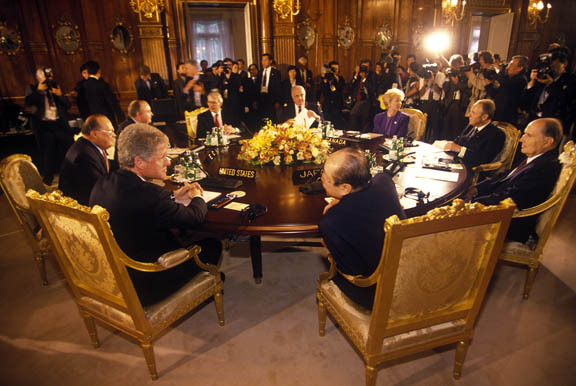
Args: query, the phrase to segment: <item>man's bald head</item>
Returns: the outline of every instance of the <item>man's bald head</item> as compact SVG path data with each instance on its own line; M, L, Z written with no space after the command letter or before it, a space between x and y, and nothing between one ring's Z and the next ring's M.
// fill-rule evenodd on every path
M345 148L332 153L327 159L324 166L324 171L329 174L334 185L337 186L344 184L348 184L354 190L360 189L366 186L371 181L371 176L368 164L364 153L356 149L350 148Z

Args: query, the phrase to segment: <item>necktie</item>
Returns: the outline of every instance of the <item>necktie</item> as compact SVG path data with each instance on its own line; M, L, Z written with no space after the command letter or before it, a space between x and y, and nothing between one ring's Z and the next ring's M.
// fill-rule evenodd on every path
M262 87L266 87L267 83L267 69L264 69L263 72Z
M297 114L300 114L302 110L301 106L297 106L298 108Z
M514 176L527 165L527 158L526 158L522 160L514 170L507 175L504 179L505 180L509 179Z
M219 113L216 113L214 116L214 122L215 126L220 128L221 126L219 118Z
M106 172L109 173L109 166L108 155L106 151L104 149L103 154L103 155L105 163L106 168Z

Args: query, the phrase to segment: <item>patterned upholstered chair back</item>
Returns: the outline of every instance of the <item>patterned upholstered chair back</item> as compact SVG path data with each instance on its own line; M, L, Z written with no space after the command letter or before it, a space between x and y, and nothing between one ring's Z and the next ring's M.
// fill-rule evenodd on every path
M494 175L506 172L511 169L518 145L521 133L515 126L509 123L494 121L493 124L497 126L505 135L505 142L501 151L491 163L479 165L473 168L474 176L473 174L472 185L475 185L478 181L481 172L489 172Z
M43 238L39 223L30 209L26 193L28 189L32 189L42 193L46 193L47 189L43 183L40 174L28 155L20 154L15 154L3 159L0 163L0 185L5 194L10 205L34 252L36 261L43 283L48 284L46 274L44 257L49 254L49 246L47 240Z
M42 195L30 189L26 195L32 209L52 243L57 257L67 279L94 346L99 347L95 319L138 340L142 348L151 378L158 379L152 341L172 324L209 298L214 297L220 325L224 325L222 301L222 281L217 267L201 262L198 257L200 246L166 252L154 264L137 261L125 255L116 242L108 223L109 215L104 208L97 206L90 208L78 204L75 200L64 196L58 191ZM164 299L147 307L143 307L127 271L127 267L152 274L173 268L191 258L203 271L190 277L190 281L177 291Z
M546 243L550 236L552 231L563 208L576 179L576 146L572 140L564 145L562 154L559 157L562 167L561 172L554 189L548 199L539 205L521 210L517 211L514 215L515 218L534 216L539 215L536 231L539 237L536 243L520 244L522 243L510 242L505 244L503 254L499 257L503 260L525 265L529 268L525 284L523 297L528 298L530 294Z
M375 272L369 278L355 277L339 273L353 284L363 287L376 284L376 292L373 309L369 311L352 302L324 275L319 280L318 293L321 336L324 330L325 310L329 311L363 356L367 367L367 385L375 385L376 367L386 360L454 342L463 342L458 351L464 350L472 336L476 319L494 268L497 262L514 209L513 200L507 199L497 206L484 206L480 204L466 204L461 200L455 200L452 205L431 210L424 216L401 220L396 215L387 219L384 227L386 234L381 260ZM459 377L464 358L457 355L454 376Z
M427 118L427 114L419 110L411 108L404 108L400 110L406 114L410 116L409 126L408 127L407 136L416 140L421 140L425 137L426 133Z
M197 137L197 133L198 115L208 110L208 108L203 107L190 111L185 111L185 118L189 143L190 146Z
M81 205L71 198L62 195L58 192L42 196L36 192L30 192L28 196L33 209L38 216L54 246L60 265L65 273L71 288L77 298L83 300L90 298L105 302L124 312L128 312L128 304L130 300L132 308L138 308L137 296L124 266L113 256L121 252L114 239L108 223L109 213L98 205L91 209Z

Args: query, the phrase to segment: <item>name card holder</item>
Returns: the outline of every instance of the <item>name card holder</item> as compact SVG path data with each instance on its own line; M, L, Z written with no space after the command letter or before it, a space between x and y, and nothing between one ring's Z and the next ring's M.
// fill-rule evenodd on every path
M227 177L231 177L244 179L255 180L256 178L256 171L254 170L242 169L230 167L219 167L218 171L218 175Z
M294 185L297 185L302 184L308 182L313 179L320 177L322 169L320 168L312 168L314 169L310 169L298 170L294 171L292 177Z

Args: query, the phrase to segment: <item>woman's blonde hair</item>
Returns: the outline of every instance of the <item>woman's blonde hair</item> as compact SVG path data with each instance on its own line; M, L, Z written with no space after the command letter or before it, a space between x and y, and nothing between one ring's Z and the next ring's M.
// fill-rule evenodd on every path
M398 89L394 88L392 88L385 92L382 97L382 101L384 105L388 108L390 102L393 97L398 96L402 102L405 96L404 92Z

